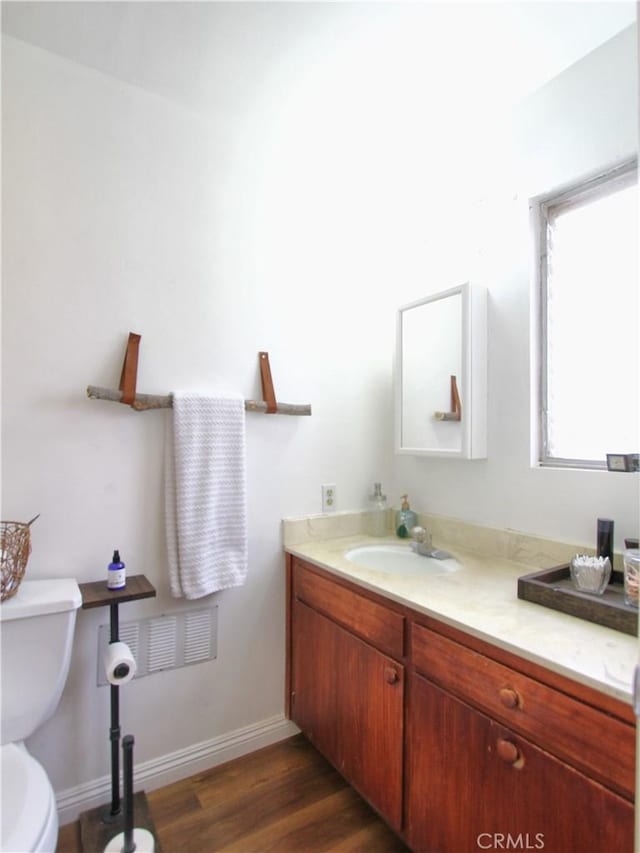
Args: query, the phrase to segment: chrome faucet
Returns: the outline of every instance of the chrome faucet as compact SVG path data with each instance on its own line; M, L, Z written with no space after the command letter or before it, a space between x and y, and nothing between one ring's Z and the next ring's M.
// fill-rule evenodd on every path
M433 547L431 534L423 527L417 526L412 528L410 532L412 536L411 548L418 554L424 556L436 559L451 559L453 555L448 552Z
M415 526L410 531L412 538L411 547L415 552L427 557L432 549L432 541L431 536L426 529L420 526Z

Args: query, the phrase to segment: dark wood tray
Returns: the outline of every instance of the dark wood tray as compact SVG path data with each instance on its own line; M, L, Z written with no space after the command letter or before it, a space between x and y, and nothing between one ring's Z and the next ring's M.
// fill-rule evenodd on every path
M518 579L518 598L525 600L635 636L638 632L638 609L624 603L624 585L616 582L609 584L602 596L580 592L574 586L570 576L570 568L567 564L553 568L535 572L523 576Z

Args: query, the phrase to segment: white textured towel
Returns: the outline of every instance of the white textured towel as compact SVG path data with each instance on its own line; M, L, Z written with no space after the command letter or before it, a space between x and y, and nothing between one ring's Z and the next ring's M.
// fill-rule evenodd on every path
M247 538L245 423L244 400L239 397L214 397L188 392L173 392L173 420L167 431L165 469L165 510L171 593L174 597L199 598L220 590L242 585L246 579L248 558Z

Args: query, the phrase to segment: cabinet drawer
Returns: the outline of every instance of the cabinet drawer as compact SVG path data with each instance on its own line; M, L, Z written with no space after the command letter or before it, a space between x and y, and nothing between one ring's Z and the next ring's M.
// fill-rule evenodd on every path
M629 798L633 798L635 774L635 728L566 694L419 625L413 624L411 641L411 659L415 668L428 678L487 712L516 731L530 736L543 748L581 768Z
M349 630L395 658L402 658L404 654L404 616L307 569L295 559L293 565L293 590L294 596Z

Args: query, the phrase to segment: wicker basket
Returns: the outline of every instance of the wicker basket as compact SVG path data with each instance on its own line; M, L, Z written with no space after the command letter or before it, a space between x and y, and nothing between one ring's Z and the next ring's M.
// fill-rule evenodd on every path
M7 521L0 522L0 563L2 572L1 583L1 594L0 601L4 602L16 594L24 574L29 556L31 552L30 531L30 526L36 518L26 523Z

